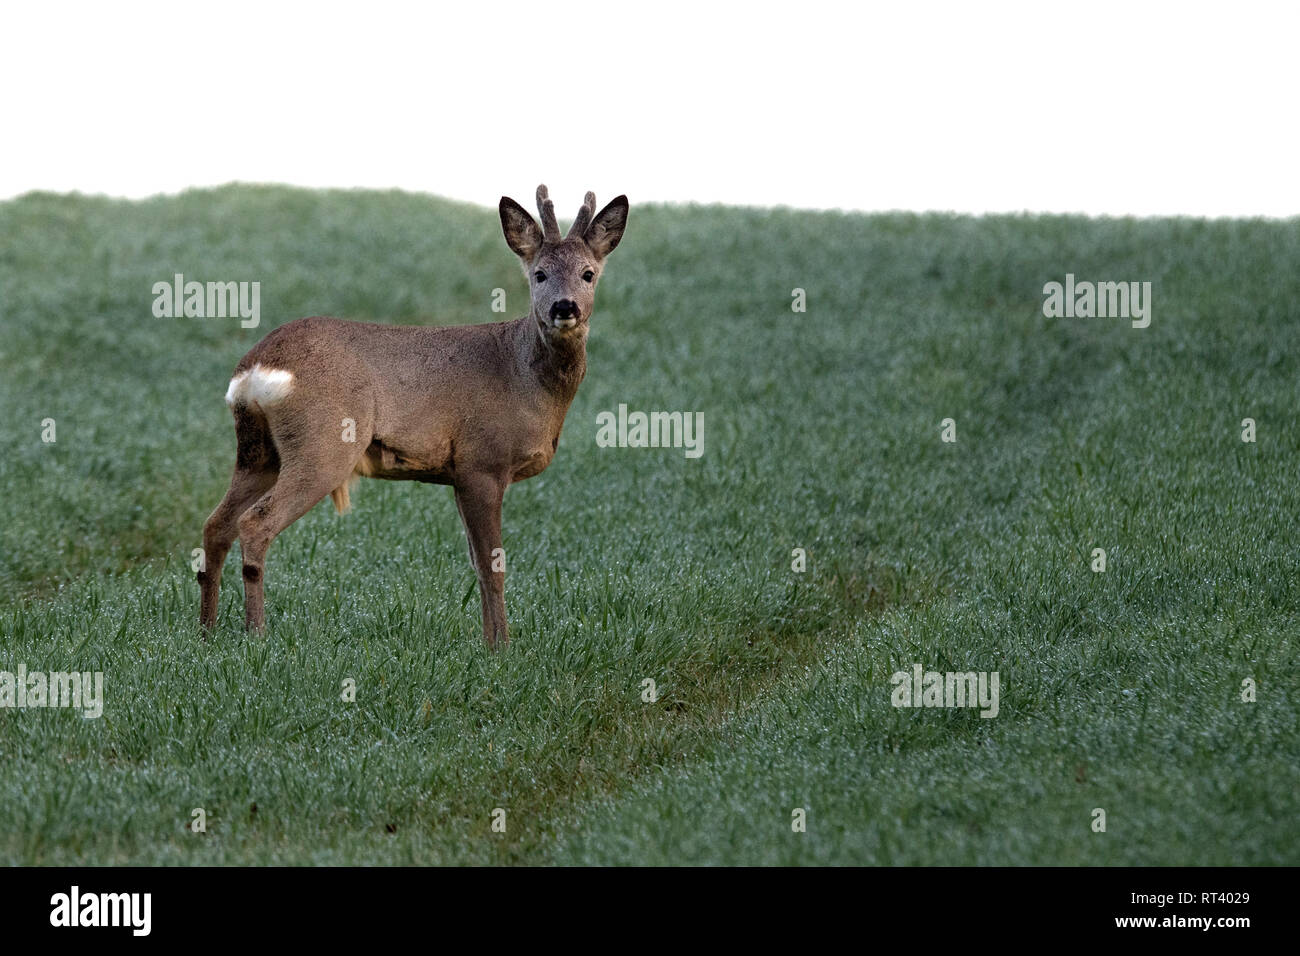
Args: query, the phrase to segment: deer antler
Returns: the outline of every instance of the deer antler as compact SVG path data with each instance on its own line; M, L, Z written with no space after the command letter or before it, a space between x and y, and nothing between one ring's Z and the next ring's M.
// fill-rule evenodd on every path
M584 202L577 215L568 233L566 238L582 237L590 225L595 212L596 202L594 192L588 191L585 195Z
M553 203L549 198L547 187L543 184L538 186L536 196L538 208L546 241L556 242L560 241L560 233Z

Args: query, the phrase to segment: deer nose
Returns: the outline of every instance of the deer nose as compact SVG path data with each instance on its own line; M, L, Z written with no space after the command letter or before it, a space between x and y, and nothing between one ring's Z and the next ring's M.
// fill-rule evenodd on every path
M551 307L550 312L550 317L553 321L570 319L571 318L576 319L579 314L579 306L573 300L567 299L557 300Z

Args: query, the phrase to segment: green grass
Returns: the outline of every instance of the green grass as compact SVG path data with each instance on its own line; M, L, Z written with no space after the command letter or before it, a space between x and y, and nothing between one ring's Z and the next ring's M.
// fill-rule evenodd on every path
M375 863L1300 864L1300 678L1297 673L1300 423L1296 420L1300 221L1090 220L1072 217L874 216L638 205L598 295L587 374L551 469L507 493L505 523L512 646L497 656L484 650L463 535L447 488L363 481L345 519L320 506L279 538L268 559L266 637L243 634L238 561L228 563L218 633L200 643L190 555L233 465L233 429L221 398L235 361L275 324L316 313L408 323L490 322L493 288L507 289L510 316L523 314L525 285L491 210L403 194L232 187L134 203L34 193L0 207L0 669L104 671L105 716L0 708L0 862L36 864ZM1152 280L1155 318L1145 331L1119 319L1045 319L1041 287L1069 271L1086 280ZM260 280L263 322L153 318L151 286L179 271L193 280ZM1000 714L892 707L890 675L912 667L1000 672ZM705 453L596 447L596 414L618 407L703 412ZM194 807L207 811L207 834L186 830ZM940 420L956 419L958 442L940 442ZM792 548L808 550L807 573L791 572ZM1258 421L1257 443L1239 440L1244 417ZM808 312L790 312L793 288L807 290ZM1094 547L1107 549L1106 573L1089 570ZM793 808L807 810L807 833L790 831ZM42 419L56 419L57 443L41 442ZM1258 682L1256 703L1240 700L1244 677ZM1092 833L1093 808L1106 809L1107 832ZM358 683L356 704L339 699L345 678ZM658 702L641 701L643 679L657 681ZM505 834L490 829L496 807L508 810Z

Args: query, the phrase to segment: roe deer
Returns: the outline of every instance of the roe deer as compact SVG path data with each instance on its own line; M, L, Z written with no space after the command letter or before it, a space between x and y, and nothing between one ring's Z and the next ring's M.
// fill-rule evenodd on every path
M299 319L273 330L239 362L225 397L235 419L238 455L229 489L204 526L204 565L198 576L201 592L200 623L207 630L216 624L221 569L235 538L241 542L247 628L260 629L264 623L264 572L267 549L278 534L329 494L340 513L349 507L349 482L356 476L452 485L481 596L484 639L493 647L508 640L502 564L502 502L508 484L542 473L555 454L564 419L586 370L586 342L595 289L605 258L621 241L628 213L627 196L619 196L597 213L594 194L589 191L568 234L562 238L546 186L537 187L541 227L517 202L502 196L498 209L506 240L530 276L530 314L514 321L455 327L402 327L315 317Z

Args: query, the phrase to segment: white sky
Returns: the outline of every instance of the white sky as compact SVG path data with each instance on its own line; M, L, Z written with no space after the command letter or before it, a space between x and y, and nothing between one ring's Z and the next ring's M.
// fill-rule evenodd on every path
M39 189L136 197L237 180L348 187L399 187L491 205L505 192L526 202L542 180L565 210L592 188L602 202L623 191L635 201L670 200L870 210L1051 211L1099 214L1300 215L1300 4L1224 3L836 3L570 2L487 4L464 0L447 8L389 3L283 5L263 3L42 5L0 13L0 199Z

